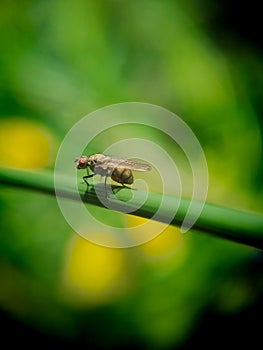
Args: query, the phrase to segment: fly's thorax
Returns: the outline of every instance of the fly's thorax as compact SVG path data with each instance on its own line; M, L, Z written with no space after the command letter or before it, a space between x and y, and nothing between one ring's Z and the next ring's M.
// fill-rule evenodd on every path
M93 154L88 157L88 160L91 162L100 162L104 161L105 157L105 155L101 154L97 153L99 154Z
M99 173L98 169L100 164L105 161L104 160L105 156L102 154L94 154L90 156L89 156L87 161L88 163L88 165L91 170L96 173ZM97 167L97 171L96 172L95 167Z
M119 183L124 184L132 184L133 182L133 175L131 170L129 169L120 168L116 167L112 172L111 176L112 180L113 180Z

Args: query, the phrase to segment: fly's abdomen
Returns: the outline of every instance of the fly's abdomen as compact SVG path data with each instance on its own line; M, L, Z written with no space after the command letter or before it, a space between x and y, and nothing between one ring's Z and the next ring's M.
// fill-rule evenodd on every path
M113 180L119 183L124 184L132 184L133 182L133 175L131 170L130 169L116 168L115 168L112 173L111 176L112 180Z

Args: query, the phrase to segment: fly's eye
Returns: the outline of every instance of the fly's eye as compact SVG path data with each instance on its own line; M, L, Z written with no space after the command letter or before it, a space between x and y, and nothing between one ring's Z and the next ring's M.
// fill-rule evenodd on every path
M86 168L87 166L87 159L85 157L81 157L77 159L77 168L79 169Z

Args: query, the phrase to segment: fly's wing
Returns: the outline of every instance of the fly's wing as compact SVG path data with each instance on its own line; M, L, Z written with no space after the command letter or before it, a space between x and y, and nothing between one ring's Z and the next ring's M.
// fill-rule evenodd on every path
M151 170L151 166L148 164L140 162L123 159L115 158L111 158L108 162L108 167L112 169L117 168L115 167L119 168L128 169L138 171L149 171Z

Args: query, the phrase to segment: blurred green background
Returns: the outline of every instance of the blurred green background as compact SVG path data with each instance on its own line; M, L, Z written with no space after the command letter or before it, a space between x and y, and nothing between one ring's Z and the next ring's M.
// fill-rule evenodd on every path
M0 96L1 106L0 129L0 161L3 166L14 166L21 169L45 170L53 168L59 146L71 126L88 113L110 104L129 101L148 102L167 108L184 119L193 130L204 148L208 163L210 180L208 200L222 205L263 212L262 147L263 48L259 24L259 10L253 2L237 8L225 1L188 1L186 5L179 1L132 1L36 0L10 1L2 0L0 4ZM263 268L262 253L252 248L192 232L181 239L177 229L170 227L154 240L142 246L124 250L103 248L90 243L76 234L63 218L55 198L30 192L1 186L0 273L0 295L1 339L8 339L9 344L17 339L28 344L89 346L93 348L112 349L131 345L135 348L166 349L185 349L206 344L210 335L218 345L257 342L260 338L258 320L262 314ZM106 210L92 208L98 216L110 215ZM139 224L141 219L129 217L130 224Z

